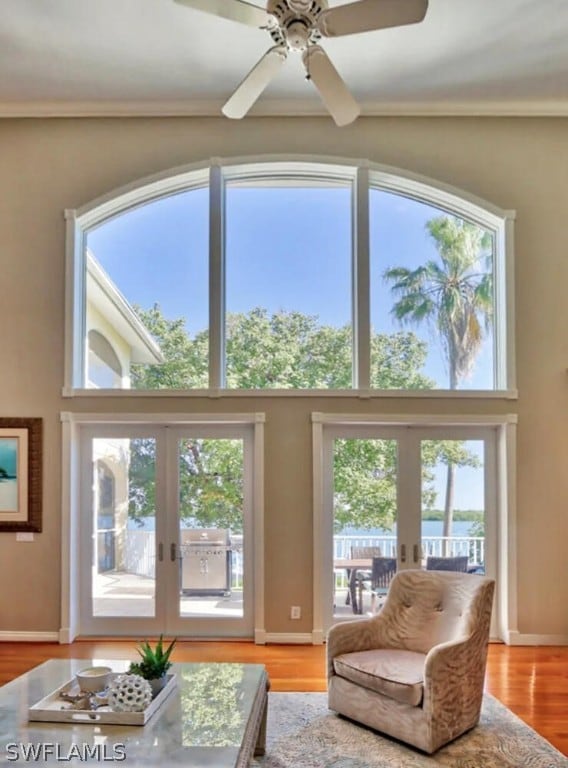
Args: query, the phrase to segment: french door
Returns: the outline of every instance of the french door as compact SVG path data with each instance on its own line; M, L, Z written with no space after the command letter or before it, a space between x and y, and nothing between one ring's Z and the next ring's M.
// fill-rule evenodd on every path
M224 423L176 426L140 425L88 425L81 429L80 456L82 480L79 529L80 549L80 630L82 634L174 634L178 636L253 637L254 622L253 563L253 425Z
M442 426L359 424L329 424L323 427L321 444L322 512L319 532L323 546L320 561L322 579L316 593L321 596L323 631L338 620L349 619L378 610L394 573L399 569L448 567L496 577L497 451L498 426ZM382 558L375 566L374 581L372 575L373 556Z

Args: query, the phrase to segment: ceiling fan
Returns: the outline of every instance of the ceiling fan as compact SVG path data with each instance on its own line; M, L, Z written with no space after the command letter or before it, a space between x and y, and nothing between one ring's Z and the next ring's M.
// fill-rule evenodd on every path
M356 119L360 112L360 108L319 42L322 37L335 37L422 22L428 7L428 0L359 0L328 9L328 0L267 0L266 10L243 0L175 0L179 4L237 22L267 30L275 43L244 78L222 109L227 118L243 118L285 62L290 50L301 53L307 79L312 81L330 114L339 126L347 125Z

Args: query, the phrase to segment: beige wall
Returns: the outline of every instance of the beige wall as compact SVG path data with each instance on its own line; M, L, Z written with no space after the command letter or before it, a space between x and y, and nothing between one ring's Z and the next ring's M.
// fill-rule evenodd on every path
M568 636L568 479L567 460L568 330L566 321L568 180L568 123L565 119L363 118L348 128L338 129L327 118L251 119L236 123L223 118L179 119L0 120L0 326L2 333L0 416L43 417L45 430L44 530L33 543L16 543L14 534L0 533L0 631L57 631L60 625L60 605L61 411L121 410L120 400L62 399L64 318L64 209L80 207L102 194L145 175L212 156L225 157L263 153L312 153L364 158L420 173L463 189L507 209L516 209L516 312L519 401L411 401L394 399L366 401L336 398L257 398L136 400L135 407L145 411L266 411L266 630L271 633L311 631L312 550L311 411L518 413L518 628L521 633ZM291 603L304 606L301 622L287 619Z

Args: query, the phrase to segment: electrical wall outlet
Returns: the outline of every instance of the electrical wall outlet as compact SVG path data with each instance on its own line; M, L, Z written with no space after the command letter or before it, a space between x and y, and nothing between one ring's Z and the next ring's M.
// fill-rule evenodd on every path
M299 606L291 606L290 613L290 618L295 620L296 619L300 619L301 617L301 607Z

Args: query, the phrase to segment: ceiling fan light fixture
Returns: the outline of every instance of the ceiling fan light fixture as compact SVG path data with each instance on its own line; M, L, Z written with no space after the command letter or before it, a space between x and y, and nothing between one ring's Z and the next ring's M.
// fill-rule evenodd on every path
M306 49L309 43L310 31L307 25L303 20L299 19L292 22L286 29L286 41L289 49L293 51L302 51Z

